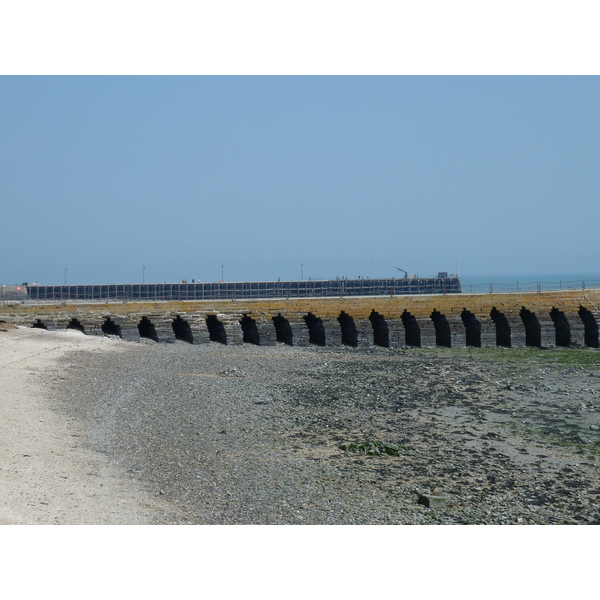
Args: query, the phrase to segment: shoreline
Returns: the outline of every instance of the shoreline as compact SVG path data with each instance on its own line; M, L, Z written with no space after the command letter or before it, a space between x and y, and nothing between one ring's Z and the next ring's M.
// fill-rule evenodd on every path
M48 381L61 378L58 362L69 352L99 353L119 351L119 343L106 338L88 338L72 332L49 332L32 329L19 328L0 332L0 524L32 524L36 525L59 524L148 524L153 522L155 500L135 482L128 479L103 456L91 450L76 420L64 418L56 413L48 389Z

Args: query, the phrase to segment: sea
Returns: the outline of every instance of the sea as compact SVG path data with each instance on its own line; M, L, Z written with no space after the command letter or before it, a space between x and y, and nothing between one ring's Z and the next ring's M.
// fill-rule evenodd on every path
M483 293L529 291L544 291L562 289L579 289L600 288L600 271L593 273L562 273L544 274L540 273L520 274L488 275L480 275L460 274L461 288L463 293Z

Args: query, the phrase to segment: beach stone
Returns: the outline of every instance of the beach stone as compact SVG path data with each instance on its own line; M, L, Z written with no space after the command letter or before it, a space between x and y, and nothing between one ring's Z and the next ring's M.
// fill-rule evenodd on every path
M441 496L436 496L428 494L419 494L418 503L423 505L429 508L443 508L446 504L446 499Z

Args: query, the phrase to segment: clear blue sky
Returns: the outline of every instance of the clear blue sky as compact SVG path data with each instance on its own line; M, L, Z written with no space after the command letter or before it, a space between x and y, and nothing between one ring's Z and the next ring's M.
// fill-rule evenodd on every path
M15 77L0 77L0 190L2 217L0 283L62 284L66 267L68 283L140 282L144 265L146 282L219 281L223 264L225 281L289 279L306 278L397 276L394 265L426 277L441 271L455 272L458 258L462 275L538 273L598 273L598 236L600 209L600 77L323 76Z

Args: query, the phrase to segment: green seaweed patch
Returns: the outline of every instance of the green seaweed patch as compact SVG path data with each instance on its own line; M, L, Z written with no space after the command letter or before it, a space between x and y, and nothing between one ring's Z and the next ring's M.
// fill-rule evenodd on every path
M407 447L387 443L379 441L365 441L367 442L355 443L344 443L339 446L340 449L349 452L377 456L385 455L396 456L409 453Z
M532 439L540 442L554 445L568 449L574 450L581 454L595 455L600 454L600 449L599 445L592 442L580 442L568 439L568 433L561 434L561 433L544 428L532 428L526 427L512 423L506 423L503 425L514 433L528 439Z

